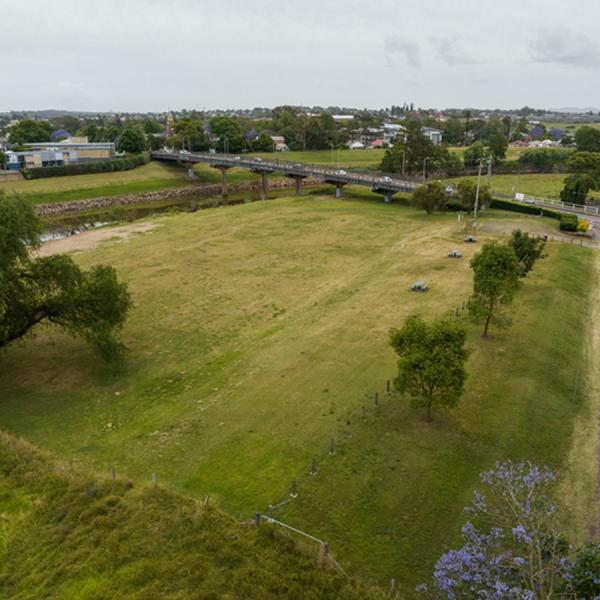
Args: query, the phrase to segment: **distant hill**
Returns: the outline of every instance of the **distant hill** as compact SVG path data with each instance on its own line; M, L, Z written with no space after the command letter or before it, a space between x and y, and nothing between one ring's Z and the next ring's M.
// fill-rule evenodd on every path
M50 457L21 440L0 433L0 594L1 598L92 600L149 600L270 599L281 598L369 600L384 596L348 579L335 570L321 568L308 548L302 550L294 540L269 526L242 526L220 510L208 507L164 489L130 484L81 472L70 473L53 463Z

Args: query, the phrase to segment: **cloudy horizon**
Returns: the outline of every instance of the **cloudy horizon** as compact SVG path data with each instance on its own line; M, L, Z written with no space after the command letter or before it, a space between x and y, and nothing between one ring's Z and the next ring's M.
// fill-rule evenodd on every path
M547 108L600 106L600 45L589 26L600 18L600 5L579 0L560 6L537 0L495 2L460 0L448 4L425 0L416 7L405 1L327 0L280 3L273 0L223 0L218 4L201 1L107 0L100 5L89 0L51 5L35 0L22 4L3 2L0 24L0 50L4 58L0 102L0 111L50 109L133 112L287 105L377 107L409 103L424 107L518 108L524 105Z

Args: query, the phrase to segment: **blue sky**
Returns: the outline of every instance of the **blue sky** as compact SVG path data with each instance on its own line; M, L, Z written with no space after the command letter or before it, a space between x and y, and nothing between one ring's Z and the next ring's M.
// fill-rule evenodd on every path
M539 107L600 106L600 3L591 0L566 2L529 0L480 1L328 0L168 0L84 0L55 2L0 0L0 54L3 64L0 88L0 110L55 108L87 110L157 110L193 108L272 106L285 103L376 107L413 102L418 106Z

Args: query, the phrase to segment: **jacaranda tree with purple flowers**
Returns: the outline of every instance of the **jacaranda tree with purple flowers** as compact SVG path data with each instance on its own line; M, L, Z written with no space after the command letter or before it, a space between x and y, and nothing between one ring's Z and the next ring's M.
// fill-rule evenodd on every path
M496 463L495 468L482 474L481 478L489 490L486 494L475 492L472 504L465 510L473 516L462 528L464 544L460 549L447 552L436 562L433 585L416 588L429 596L451 599L494 599L525 600L559 598L595 598L600 596L600 548L589 544L577 554L559 532L556 523L556 508L549 498L549 489L557 478L557 473L545 467L541 468L529 462L517 463L509 462Z

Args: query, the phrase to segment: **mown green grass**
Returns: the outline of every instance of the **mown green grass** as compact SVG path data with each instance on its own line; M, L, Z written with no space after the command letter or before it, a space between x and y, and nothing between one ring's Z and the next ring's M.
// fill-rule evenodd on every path
M100 262L113 264L130 286L135 305L122 336L130 350L126 372L112 374L83 343L50 329L5 351L0 362L0 421L6 429L105 472L113 463L122 473L147 482L153 472L174 488L195 495L209 495L234 514L247 518L287 495L292 479L299 478L300 498L284 512L284 519L325 538L350 571L384 583L397 576L406 589L425 578L445 546L456 541L465 503L477 482L477 474L503 457L529 458L561 466L572 448L572 423L591 406L585 387L573 401L573 381L584 358L592 280L593 251L551 242L547 257L526 280L517 300L513 327L483 342L476 327L469 325L470 363L466 396L460 407L427 425L400 400L384 401L377 417L370 406L366 423L357 417L366 395L382 388L394 371L395 359L387 340L388 331L415 311L429 317L451 311L469 297L472 279L467 262L480 246L461 244L465 233L452 214L427 215L409 208L361 199L306 196L155 219L156 229L123 242L111 242L75 257L84 267ZM489 212L479 239L496 239L516 226L541 231L557 227L552 220ZM582 501L570 519L575 529L583 528L590 504ZM590 462L572 461L573 476L590 481ZM415 279L425 279L432 289L425 295L407 291ZM448 250L459 245L466 256L457 262L446 257ZM319 476L302 475L314 457L319 462ZM331 436L340 444L336 457L326 458ZM585 488L591 499L594 485Z
M69 201L142 192L155 191L166 188L188 184L183 169L163 163L153 161L147 164L132 170L116 172L66 176L62 177L43 178L34 180L23 180L0 182L0 189L7 193L14 192L28 196L37 204Z
M219 510L161 488L153 489L149 486L128 486L124 480L116 481L77 469L74 473L61 471L45 456L12 437L0 434L0 513L2 517L0 532L0 590L3 598L38 600L42 598L61 600L122 600L242 598L269 599L282 598L355 598L385 598L381 592L350 582L336 570L320 568L317 561L318 546L302 548L288 536L264 524L259 528L239 525Z
M538 197L560 200L560 193L564 186L565 173L561 174L548 173L548 174L491 175L491 188L496 191L512 195L515 191ZM457 185L459 181L466 179L476 181L476 177L461 177L444 180L446 184L453 185ZM487 179L484 174L481 181L483 185L487 183Z
M357 150L342 149L333 151L329 150L309 151L292 151L281 153L260 153L250 155L257 156L267 159L276 159L286 161L328 165L336 167L360 168L377 169L385 153L384 149L369 149Z

